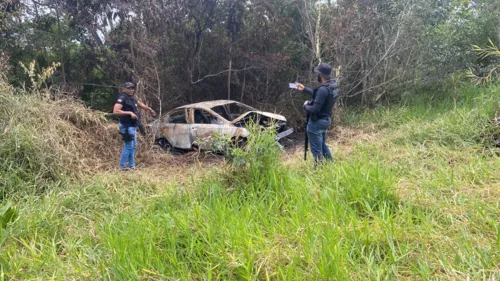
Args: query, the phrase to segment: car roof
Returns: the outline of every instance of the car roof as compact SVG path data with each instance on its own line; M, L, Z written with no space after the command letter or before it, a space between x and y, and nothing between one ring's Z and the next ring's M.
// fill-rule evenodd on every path
M179 107L175 108L177 109L188 108L210 109L214 107L229 104L235 103L239 103L239 102L232 100L216 100L214 101L210 101L202 102L191 104L186 105Z

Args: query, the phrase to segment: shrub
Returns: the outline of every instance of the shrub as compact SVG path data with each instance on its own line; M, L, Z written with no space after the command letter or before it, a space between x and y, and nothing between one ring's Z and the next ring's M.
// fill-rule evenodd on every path
M281 145L275 139L275 132L272 126L265 129L255 124L250 124L246 127L249 133L248 138L236 140L230 137L216 134L211 142L211 147L209 151L223 152L226 157L229 166L225 174L225 179L229 181L230 188L237 186L246 186L250 185L256 187L268 186L269 187L276 186L277 182L277 176L283 169L280 159Z

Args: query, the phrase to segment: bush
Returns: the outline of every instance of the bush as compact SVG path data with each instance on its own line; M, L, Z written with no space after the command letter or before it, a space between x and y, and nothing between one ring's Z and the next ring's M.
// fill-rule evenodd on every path
M249 133L248 138L236 140L233 138L216 134L211 143L210 151L223 152L229 165L224 177L228 182L230 188L245 186L261 187L265 186L272 187L276 187L277 183L277 176L283 169L280 159L281 145L275 139L275 132L273 128L264 129L255 124L251 124L246 127Z
M54 100L45 92L28 92L16 90L0 80L0 201L17 193L43 191L48 185L63 181L68 174L77 178L86 174L91 171L102 169L108 159L113 159L110 155L118 153L118 137L109 126L103 113L99 113L88 109L81 103L73 100L65 99Z

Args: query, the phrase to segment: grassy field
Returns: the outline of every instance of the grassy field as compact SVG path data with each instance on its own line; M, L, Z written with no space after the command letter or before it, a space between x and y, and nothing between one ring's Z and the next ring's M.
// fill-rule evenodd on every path
M29 184L21 189L5 185L17 182L31 182L35 187L40 181L9 178L16 165L4 160L2 168L3 208L0 212L0 280L500 280L500 166L499 149L494 147L494 139L500 132L490 121L500 108L500 88L483 89L462 87L445 90L425 89L403 98L398 104L365 111L350 109L342 111L342 125L330 139L335 161L314 171L311 162L301 160L301 151L282 153L272 145L272 136L264 134L249 144L250 154L242 156L248 165L240 167L218 165L203 172L204 163L198 164L177 178L168 178L148 167L130 174L115 172L98 173L79 180L63 177L44 182L44 188L29 193ZM166 166L167 171L183 172Z

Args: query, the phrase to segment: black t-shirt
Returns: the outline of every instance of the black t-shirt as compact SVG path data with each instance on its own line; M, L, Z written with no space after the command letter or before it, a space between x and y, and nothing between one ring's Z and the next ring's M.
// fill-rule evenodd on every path
M117 104L121 104L122 106L122 111L128 111L133 112L137 115L138 114L137 107L137 100L133 97L131 97L123 93L121 93L116 102ZM132 119L130 115L124 115L126 116L121 116L119 117L120 121L120 123L124 125L125 126L134 126L134 128L137 124L137 119Z

